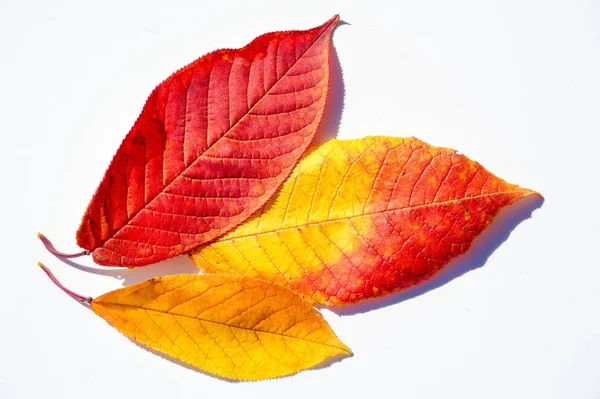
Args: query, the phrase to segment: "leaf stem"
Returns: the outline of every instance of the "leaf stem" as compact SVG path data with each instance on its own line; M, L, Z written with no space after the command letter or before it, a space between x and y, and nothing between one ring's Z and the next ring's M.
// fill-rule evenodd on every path
M85 297L70 290L60 283L56 278L45 265L38 261L38 266L42 269L54 284L66 293L77 300L90 305L94 298L89 297Z
M42 242L48 251L53 254L61 258L74 258L86 255L90 255L93 251L85 250L77 253L71 254L67 254L56 250L48 238L46 238L43 234L38 232L37 236Z

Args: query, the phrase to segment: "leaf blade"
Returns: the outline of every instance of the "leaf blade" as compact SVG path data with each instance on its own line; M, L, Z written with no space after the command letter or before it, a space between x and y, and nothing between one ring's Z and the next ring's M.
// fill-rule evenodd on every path
M267 204L262 212L210 245L193 250L190 255L199 268L208 273L231 273L271 281L295 292L312 302L330 305L344 305L398 291L428 279L441 269L452 259L468 250L473 240L487 227L502 208L525 196L540 194L508 183L485 170L482 166L451 150L433 147L416 139L402 139L386 137L368 137L364 139L342 141L333 140L320 147L302 160L276 197Z
M139 117L119 148L86 211L77 234L77 242L81 247L92 251L95 262L104 265L129 266L143 266L187 251L224 233L247 218L269 199L287 176L312 140L322 117L329 86L329 56L331 35L340 17L335 16L320 27L305 31L276 32L264 35L239 50L219 50L200 58L169 77L152 92Z
M350 351L336 336L321 316L307 303L289 291L265 282L230 276L208 275L175 275L150 280L108 293L93 300L91 304L92 310L125 335L145 345L179 359L203 370L228 378L244 380L254 380L284 376L312 367L333 356L350 355Z

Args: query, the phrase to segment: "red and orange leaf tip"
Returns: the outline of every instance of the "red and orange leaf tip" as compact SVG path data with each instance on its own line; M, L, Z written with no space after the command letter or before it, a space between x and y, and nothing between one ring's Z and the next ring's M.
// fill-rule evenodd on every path
M205 272L238 274L273 282L299 294L309 301L331 305L343 305L401 290L428 279L457 256L467 251L474 239L487 227L502 208L526 196L540 194L506 182L487 171L479 164L449 149L433 147L414 138L368 137L363 139L342 141L332 140L310 154L302 160L277 195L253 218L210 245L198 248L191 252L191 259Z
M289 174L314 137L322 117L329 87L329 59L332 33L339 20L337 15L321 26L305 31L274 32L260 36L243 48L219 50L202 57L175 73L158 86L149 97L139 117L119 148L86 211L77 234L77 245L92 252L95 262L102 265L143 266L180 254L221 235L248 218L270 198Z
M82 302L89 304L92 310L119 331L133 340L206 371L227 378L242 380L258 380L289 375L314 366L328 358L353 355L350 349L340 341L320 314L307 302L288 290L266 282L225 275L176 275L156 278L110 292L94 299L77 294L62 286L45 266L39 264L51 280L67 293Z

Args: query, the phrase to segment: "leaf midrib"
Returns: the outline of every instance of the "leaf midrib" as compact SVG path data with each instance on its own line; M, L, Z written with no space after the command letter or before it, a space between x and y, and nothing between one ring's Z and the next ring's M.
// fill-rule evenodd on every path
M143 310L147 312L152 312L156 313L182 317L202 322L205 322L225 326L232 329L238 329L247 331L258 332L298 340L332 348L342 351L343 353L350 354L350 352L344 348L329 344L308 339L306 339L280 333L273 332L233 325L223 322L216 321L198 317L195 317L178 313L162 311L145 307L112 302L91 302L95 304L108 307L119 307Z
M526 189L509 192L500 192L484 194L473 196L464 197L456 199L411 206L401 207L372 212L365 213L344 217L314 221L287 227L256 232L254 233L237 236L231 236L227 235L215 242L215 244L245 238L291 230L299 229L315 225L319 225L341 221L345 220L349 220L397 211L404 211L422 208L455 204L467 200L490 197L494 196L529 193L534 195L534 193Z

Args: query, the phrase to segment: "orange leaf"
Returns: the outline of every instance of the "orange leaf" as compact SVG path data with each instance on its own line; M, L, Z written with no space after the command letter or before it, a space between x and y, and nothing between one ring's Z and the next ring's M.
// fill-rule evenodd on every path
M270 281L298 293L309 301L331 305L343 305L397 291L428 279L454 258L467 250L475 238L487 227L502 208L523 197L537 193L508 183L485 170L481 165L449 149L433 147L414 138L367 137L363 139L343 141L333 140L320 147L302 160L277 195L256 216L210 245L195 249L190 256L200 269L210 273L232 273Z
M256 380L284 376L315 366L330 357L352 355L351 351L337 338L327 323L312 306L290 291L269 283L240 277L221 275L175 275L156 278L107 293L95 299L83 297L63 287L44 265L39 264L54 282L66 292L83 302L88 303L93 311L126 336L147 346L211 373L228 378L243 380Z

